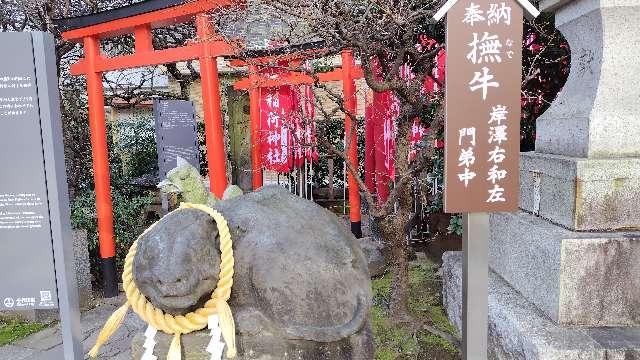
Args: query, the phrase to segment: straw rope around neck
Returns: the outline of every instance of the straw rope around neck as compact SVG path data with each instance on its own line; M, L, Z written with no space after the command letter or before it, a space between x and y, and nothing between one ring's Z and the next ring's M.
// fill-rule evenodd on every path
M143 320L153 327L175 337L174 338L169 349L167 360L181 360L181 354L180 335L204 329L208 324L208 318L212 315L219 315L221 332L227 346L226 358L232 358L236 357L235 334L235 326L230 307L227 302L229 300L233 283L234 267L234 262L231 236L227 222L219 212L207 206L199 204L182 203L179 209L197 209L209 214L216 222L220 238L221 261L219 278L216 289L212 292L211 299L206 302L203 307L185 315L174 316L166 313L152 305L139 290L133 278L133 264L137 249L138 240L154 228L157 222L150 227L132 244L126 258L122 278L127 301L122 307L115 311L105 324L89 354L93 358L97 357L100 348L119 327L122 323L129 307Z

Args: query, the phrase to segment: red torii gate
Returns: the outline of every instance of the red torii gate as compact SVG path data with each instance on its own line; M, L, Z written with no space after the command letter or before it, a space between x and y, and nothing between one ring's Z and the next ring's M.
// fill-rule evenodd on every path
M84 58L71 67L71 75L86 75L91 139L98 223L100 253L106 298L118 295L115 261L115 245L113 227L113 214L110 185L108 154L106 134L102 72L198 59L200 64L204 118L209 172L211 180L211 191L221 198L227 186L226 167L217 62L216 57L234 55L238 49L231 44L217 38L208 15L225 8L246 6L244 2L233 0L199 0L188 2L184 0L150 0L114 10L75 18L57 20L56 24L62 31L63 40L84 43ZM193 42L181 47L159 50L155 50L152 43L152 29L189 22L196 18L197 36ZM100 40L130 33L135 38L135 52L130 55L107 57L100 52Z
M260 149L260 88L273 88L285 85L315 84L315 78L307 74L299 72L287 72L273 77L260 75L259 67L270 68L269 62L275 59L269 56L260 58L253 58L251 64L241 60L235 60L231 61L231 66L249 66L249 76L237 81L233 87L237 90L248 90L250 99L250 114L252 173L252 183L254 191L263 185L263 179ZM344 107L351 114L355 114L357 110L355 79L360 79L364 77L362 68L355 65L352 50L343 50L341 54L342 62L342 67L329 72L325 72L316 74L319 82L342 81L343 91ZM362 238L361 221L361 209L359 188L354 176L349 172L348 179L351 229L355 237ZM358 168L357 137L357 131L351 133L352 125L355 120L349 114L345 114L345 137L349 139L348 160L356 169ZM304 56L298 54L284 58L295 64L299 64Z

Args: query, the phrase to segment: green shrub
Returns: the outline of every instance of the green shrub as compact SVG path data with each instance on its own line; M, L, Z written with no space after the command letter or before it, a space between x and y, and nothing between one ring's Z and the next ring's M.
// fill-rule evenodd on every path
M154 202L155 195L151 192L130 184L132 179L147 174L157 172L157 155L155 137L155 127L153 118L143 114L138 114L135 118L120 120L114 124L109 123L107 128L108 138L110 174L114 224L114 236L116 244L116 263L119 271L121 271L129 248L133 242L149 224L143 217L144 208ZM71 217L73 229L82 229L87 231L92 274L99 285L101 281L99 247L95 193L92 182L82 191L76 195L71 204Z
M113 150L119 155L122 162L122 175L124 179L134 178L157 172L158 168L156 143L155 134L155 122L152 117L139 115L135 118L117 121L117 140L113 140Z
M42 330L48 326L46 324L34 323L28 323L15 320L9 321L0 321L0 346L10 344L20 339Z
M130 246L148 225L142 215L145 207L153 202L154 198L151 194L138 193L130 187L111 187L114 221L114 233L116 245L116 259L117 267L121 272L126 255ZM86 191L77 196L71 207L71 214L72 226L76 229L83 229L87 231L88 243L93 275L98 280L101 276L99 269L99 246L97 226L97 217L94 191Z
M448 230L450 234L455 234L461 236L463 235L463 231L462 216L461 214L456 214L451 217L450 221L450 225L448 226Z
M323 146L318 146L319 157L318 162L313 164L313 182L315 187L324 187L328 186L329 175L328 168L328 158L333 156L334 162L334 176L333 187L337 189L344 187L344 163L343 159L330 153L328 149ZM344 119L338 117L331 120L318 123L318 127L323 127L317 131L323 133L331 139L330 142L335 145L337 150L343 151L344 147L343 138L344 140ZM358 146L359 170L360 176L364 178L365 135L365 117L357 117Z

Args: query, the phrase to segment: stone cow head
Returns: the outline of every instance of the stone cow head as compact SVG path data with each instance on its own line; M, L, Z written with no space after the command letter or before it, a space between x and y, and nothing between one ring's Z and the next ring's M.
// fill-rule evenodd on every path
M163 218L149 231L138 239L138 251L134 259L133 270L134 280L142 294L158 308L173 315L183 315L200 307L209 299L217 284L220 268L220 259L218 233L216 222L207 214L197 209L180 209L169 214Z

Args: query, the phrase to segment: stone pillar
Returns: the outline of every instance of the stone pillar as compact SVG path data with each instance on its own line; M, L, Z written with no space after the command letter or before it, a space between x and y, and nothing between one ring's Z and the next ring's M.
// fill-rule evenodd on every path
M640 236L636 233L640 228L640 65L637 56L640 52L640 0L543 0L540 5L541 11L553 11L556 15L556 25L569 42L571 50L571 71L565 87L551 106L537 121L536 152L521 154L521 207L524 212L517 214L498 214L492 217L491 268L553 321L562 325L611 326L640 326Z
M640 229L640 222L636 209L640 203L640 97L640 63L637 58L640 53L640 24L640 1L586 0L565 1L559 0L541 1L541 11L555 11L556 25L568 41L571 49L571 65L570 74L564 88L550 107L537 121L536 153L523 155L522 194L522 208L571 229L582 231L603 230Z
M571 66L569 78L562 92L537 123L536 152L582 158L612 158L640 156L640 76L640 63L636 60L640 54L640 39L638 35L640 14L640 2L632 0L619 1L607 0L579 0L575 1L543 0L540 5L541 11L554 11L556 15L556 26L569 42L571 50Z

